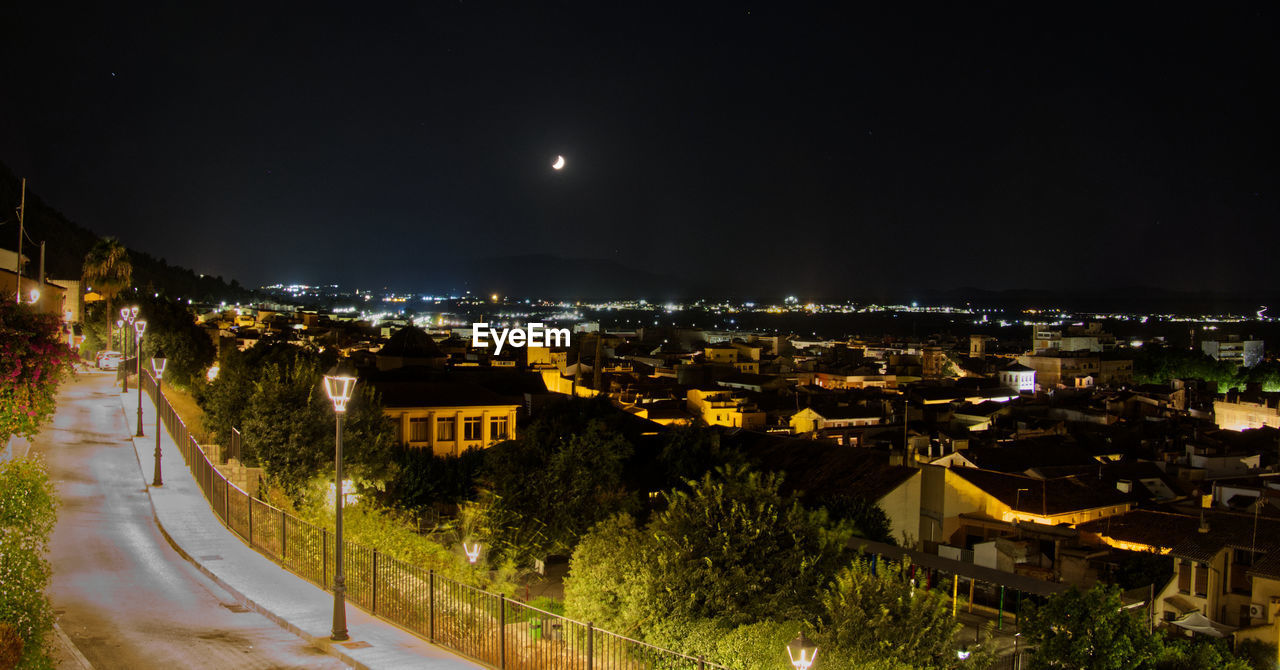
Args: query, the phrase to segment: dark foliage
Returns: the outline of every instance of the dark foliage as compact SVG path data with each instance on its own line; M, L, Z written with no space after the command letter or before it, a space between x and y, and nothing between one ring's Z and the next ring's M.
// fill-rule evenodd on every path
M392 458L396 465L394 477L386 483L385 500L389 505L411 511L419 511L438 505L454 505L473 497L475 493L475 477L483 465L485 457L483 450L469 449L458 455L437 456L429 449L395 446L392 450Z

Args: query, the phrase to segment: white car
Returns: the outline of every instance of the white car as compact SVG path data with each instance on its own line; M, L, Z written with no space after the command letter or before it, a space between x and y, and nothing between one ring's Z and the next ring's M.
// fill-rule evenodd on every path
M117 370L124 359L124 355L118 351L102 351L97 354L96 361L97 367L102 370Z

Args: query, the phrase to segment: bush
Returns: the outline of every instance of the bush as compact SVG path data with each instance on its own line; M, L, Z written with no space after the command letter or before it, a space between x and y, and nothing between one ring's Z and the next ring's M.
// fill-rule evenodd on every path
M19 641L17 668L49 668L51 663L47 653L45 639L54 622L51 604L44 592L50 580L50 567L44 557L56 518L56 500L53 487L41 462L32 456L0 463L0 623L9 625ZM14 644L0 633L0 654L14 653Z
M13 435L32 437L55 410L55 397L61 381L72 372L74 357L72 350L61 341L61 326L56 316L34 313L29 306L0 301L0 443Z
M9 670L16 667L20 659L23 648L23 642L16 630L11 624L0 622L0 670Z

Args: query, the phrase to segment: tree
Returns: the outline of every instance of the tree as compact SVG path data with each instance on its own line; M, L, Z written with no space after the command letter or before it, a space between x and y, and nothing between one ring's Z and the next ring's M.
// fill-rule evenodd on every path
M963 625L951 615L948 596L916 584L909 576L910 562L874 561L869 558L859 558L840 572L821 598L822 610L819 638L832 654L862 659L889 658L914 667L947 667L961 644L957 637ZM980 658L970 657L969 664L977 666L989 661L995 650L980 646L985 653Z
M112 299L132 284L132 268L127 249L114 237L107 237L99 240L86 255L82 267L82 278L86 285L102 296L106 304L106 343L110 344L112 331L111 323L115 316L112 310Z
M1122 590L1128 590L1143 587L1154 584L1157 591L1170 580L1174 572L1173 559L1169 556L1153 552L1133 552L1125 554L1120 558L1118 568L1114 574L1113 580Z
M1268 361L1256 365L1248 371L1247 382L1254 383L1260 384L1264 392L1280 392L1280 362Z
M142 354L144 362L162 350L167 360L164 376L165 382L188 388L201 381L205 371L215 359L216 351L208 333L196 323L193 314L182 305L163 297L149 299L144 297L141 301L139 318L147 320L147 326L142 342Z
M653 623L648 605L655 597L652 573L648 564L650 547L645 533L636 527L634 519L629 514L619 514L596 525L577 546L571 558L571 570L564 581L565 607L569 615L580 620L588 620L603 628L625 635L632 635L644 625Z
M45 637L52 629L54 621L51 603L44 592L50 581L50 567L44 556L48 548L48 541L56 521L56 499L54 490L42 463L36 458L27 457L0 462L0 559L0 624L0 628L9 628L21 642L19 668L51 667L46 652ZM0 629L0 646L13 647L12 642L4 640L4 631Z
M1161 651L1159 641L1148 631L1146 622L1124 610L1118 587L1100 585L1083 592L1075 588L1053 595L1042 606L1030 606L1022 632L1029 644L1037 648L1028 665L1033 670L1045 668L1068 668L1084 670L1115 670L1153 667Z
M60 323L55 316L35 313L30 306L0 300L0 442L7 441L12 434L27 437L35 435L41 426L53 413L56 407L56 393L61 382L73 369L74 352L60 341L61 332Z
M847 555L845 546L851 534L845 526L829 524L825 513L805 510L795 498L779 494L780 477L733 465L705 475L702 480L689 482L689 490L667 493L668 508L653 517L641 533L627 516L594 527L574 553L565 587L567 608L573 618L592 616L637 633L658 645L681 646L686 627L702 620L715 619L724 629L775 618L800 619Z
M484 452L479 449L469 449L458 455L436 455L431 449L403 446L397 446L392 448L393 460L397 466L394 478L388 482L385 497L388 503L398 508L417 511L429 508L436 504L456 504L471 497L475 491L474 480L484 461Z
M222 356L219 362L219 372L216 378L204 387L198 398L204 413L202 421L205 430L224 442L230 438L232 428L243 428L244 415L248 406L247 400L253 394L255 385L266 367L279 364L290 365L299 357L312 355L290 343L262 341L245 351L230 348Z
M647 529L654 545L651 561L660 593L653 606L660 615L687 618L720 617L735 625L777 617L799 617L847 555L846 543L852 535L847 526L830 524L825 512L805 510L794 496L780 495L781 475L757 473L743 466L727 466L707 474L699 482L690 482L690 490L666 493L668 507L651 521Z
M1156 670L1200 670L1210 668L1217 670L1252 670L1251 664L1244 659L1234 656L1223 641L1168 639L1162 641L1161 648L1155 666ZM1274 654L1269 660L1274 664Z
M883 510L874 502L866 498L842 493L825 496L820 502L822 507L826 509L831 518L835 520L848 521L853 525L855 534L870 540L892 544L896 544L892 531L891 523Z
M270 478L297 500L303 495L309 482L332 467L335 444L334 418L331 404L321 387L323 376L320 357L303 353L292 362L264 366L243 413L242 455L246 463L262 465ZM366 384L358 384L347 412L344 436L344 465L348 466L351 479L366 485L378 485L391 471L392 426L386 419L374 391Z
M662 435L662 446L658 459L664 470L670 487L679 486L690 480L700 480L709 470L728 465L745 465L746 459L739 451L730 447L722 446L719 433L705 425L675 426Z
M1139 383L1149 383L1164 384L1174 378L1185 378L1200 379L1218 382L1220 391L1241 385L1246 375L1230 362L1218 361L1200 351L1149 346L1137 350L1134 361L1134 379Z
M487 449L481 480L485 483L479 505L488 518L481 522L487 533L485 540L496 558L509 557L521 561L557 553L569 553L592 525L616 513L636 509L638 500L624 485L623 474L633 451L632 443L618 430L614 418L621 415L605 401L575 400L555 404L529 426L519 438ZM526 555L513 555L518 550Z

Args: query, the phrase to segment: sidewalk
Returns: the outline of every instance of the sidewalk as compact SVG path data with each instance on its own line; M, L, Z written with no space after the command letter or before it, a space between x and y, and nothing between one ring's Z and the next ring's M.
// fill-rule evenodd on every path
M247 606L354 667L375 669L420 668L444 670L487 667L455 654L370 615L348 603L346 620L351 640L339 643L329 640L333 608L333 595L289 572L247 546L214 515L169 435L161 431L163 487L152 487L156 423L155 406L144 393L143 402L145 436L133 441L160 531L185 558ZM120 395L128 426L136 426L136 391L131 384L130 393Z

